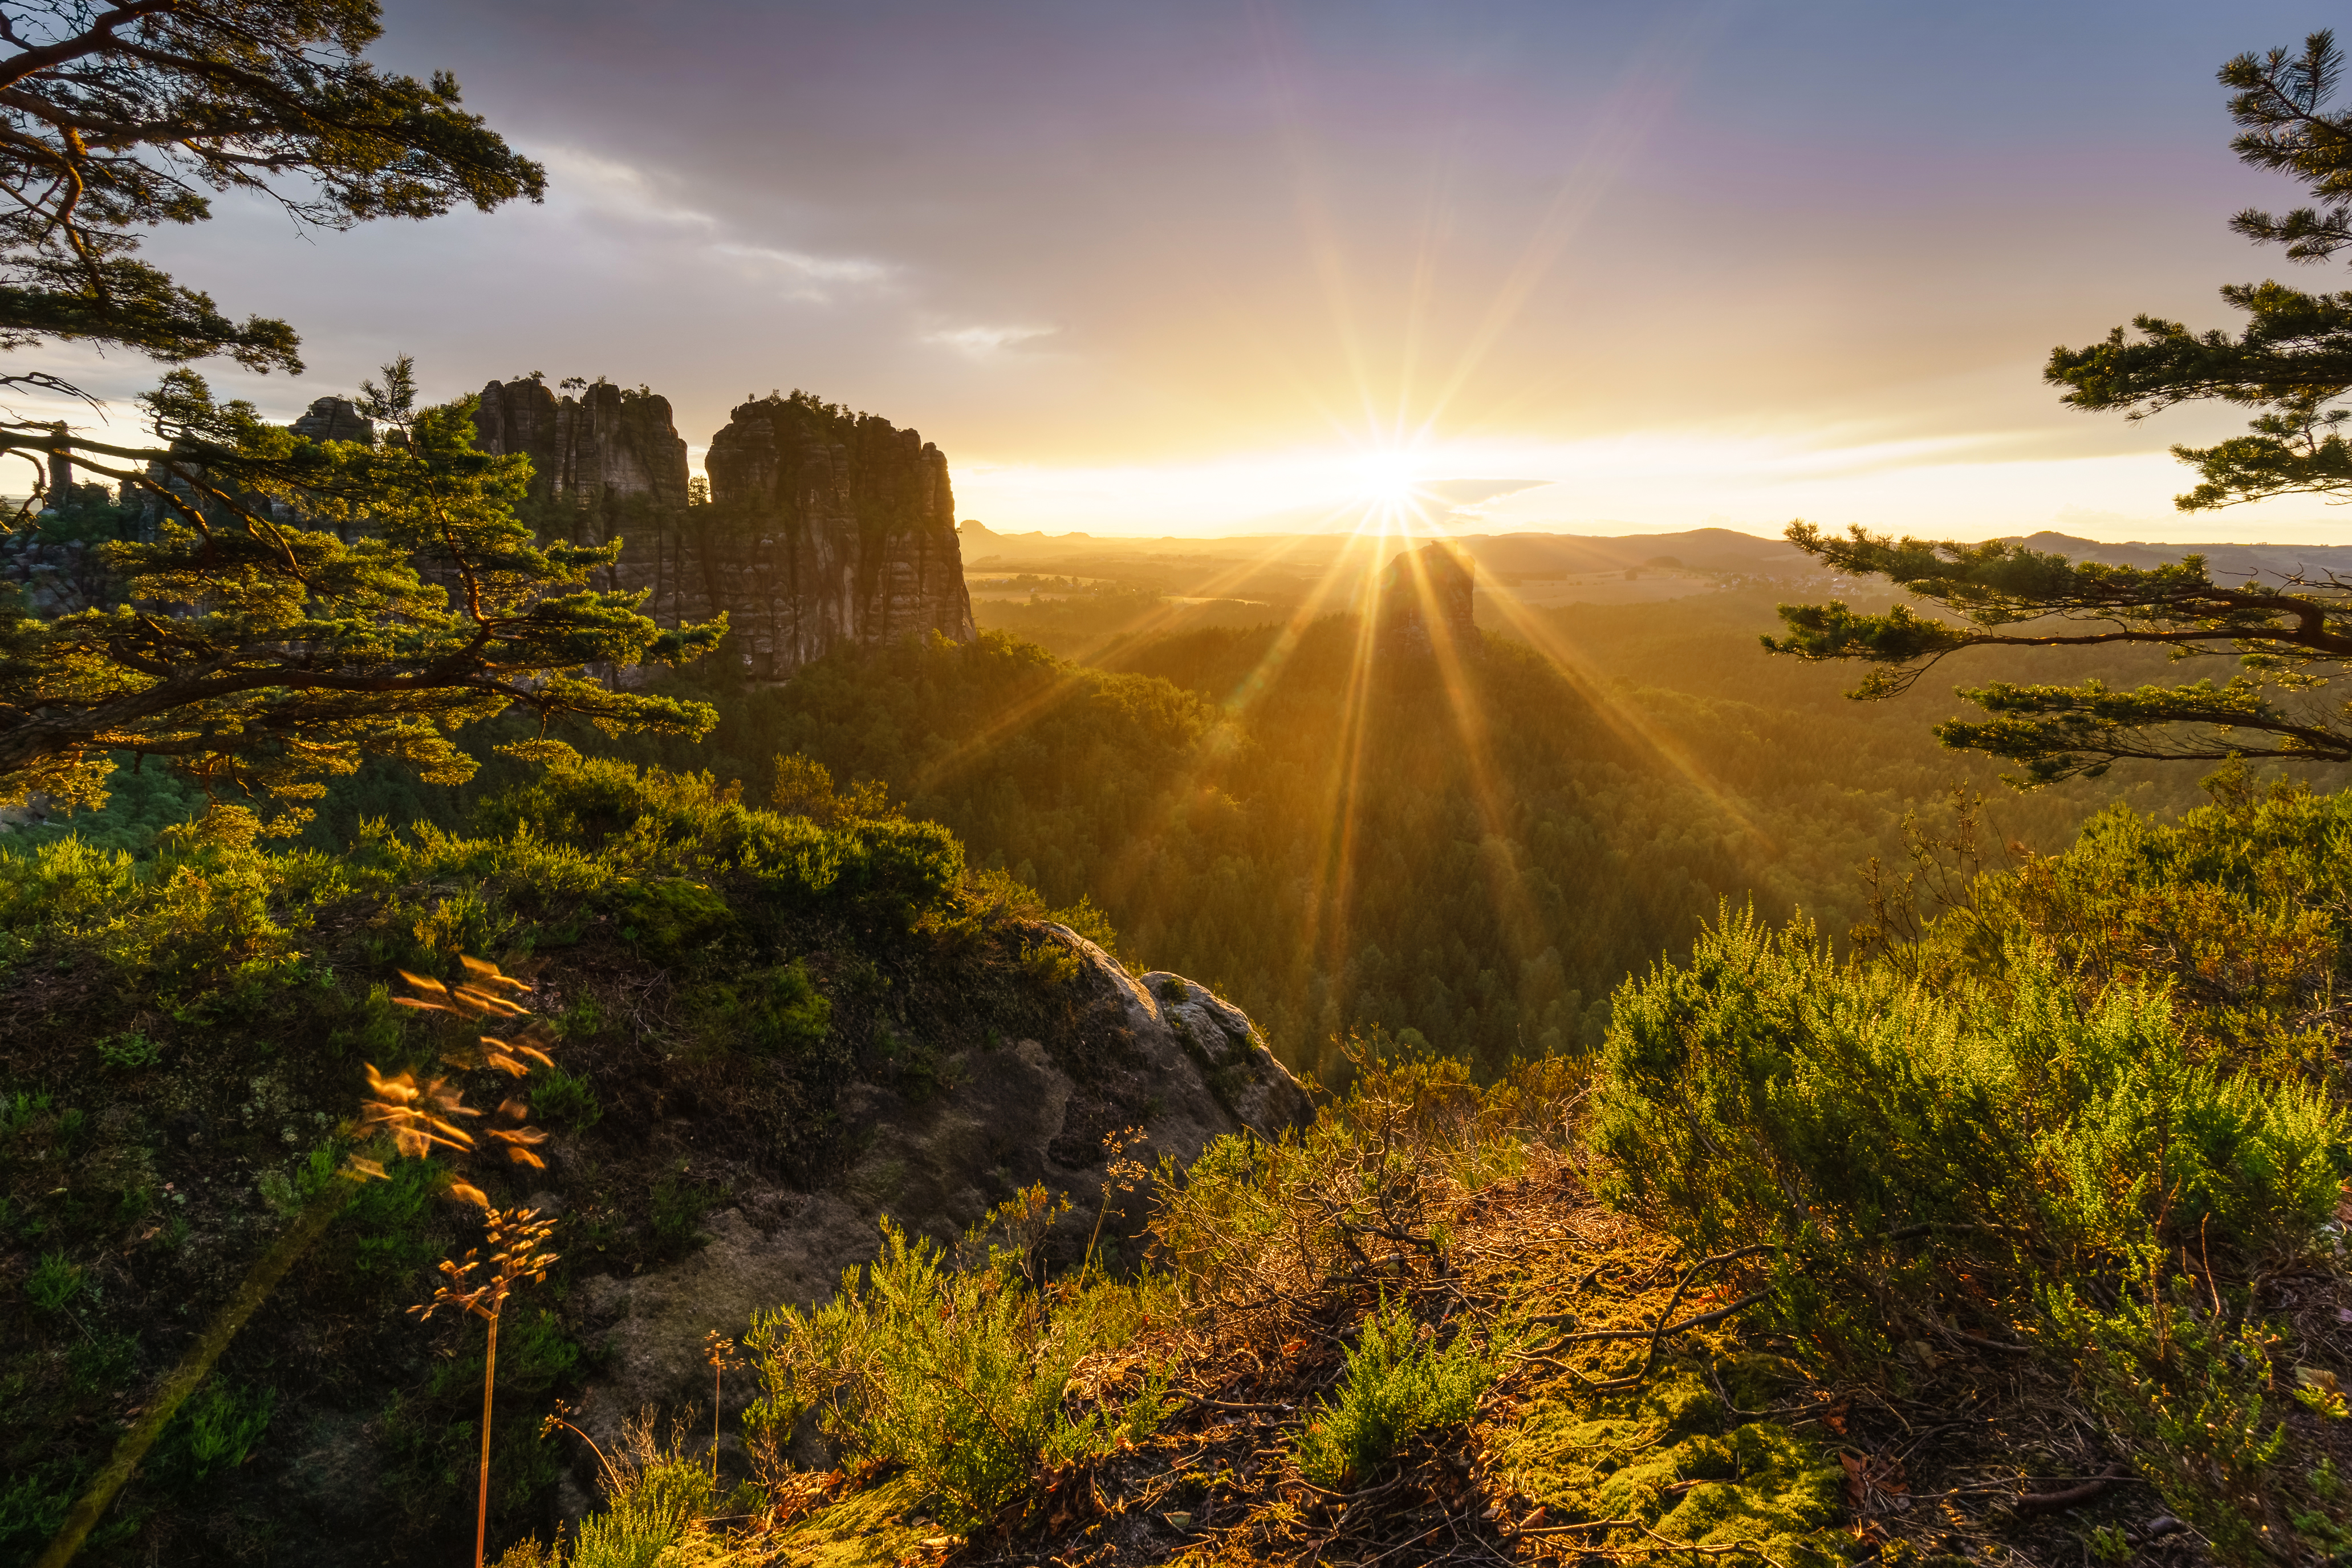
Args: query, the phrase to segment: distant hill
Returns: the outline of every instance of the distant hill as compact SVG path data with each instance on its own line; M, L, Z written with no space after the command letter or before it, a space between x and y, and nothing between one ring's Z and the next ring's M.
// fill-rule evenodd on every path
M2019 540L2033 550L2120 565L2150 566L2179 561L2191 553L2203 556L2217 580L2250 575L2280 582L2299 575L2352 573L2352 545L2278 544L2103 542L2046 531Z

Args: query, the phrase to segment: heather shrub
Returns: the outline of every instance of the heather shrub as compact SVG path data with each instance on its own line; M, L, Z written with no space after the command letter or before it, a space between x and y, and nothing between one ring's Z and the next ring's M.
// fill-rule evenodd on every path
M923 1489L940 1498L940 1523L966 1534L990 1521L1030 1487L1042 1458L1082 1454L1149 1431L1159 1416L1159 1385L1150 1385L1112 1420L1097 1415L1073 1422L1062 1406L1071 1371L1088 1351L1118 1338L1135 1310L1132 1289L1111 1284L1040 1291L1029 1282L1029 1245L1049 1219L1042 1189L1034 1189L998 1209L952 1258L927 1237L912 1238L886 1217L881 1257L846 1273L834 1300L809 1312L787 1306L757 1317L746 1340L763 1392L744 1417L755 1447L787 1435L802 1414L814 1411L831 1435L856 1453L905 1465Z
M1358 1344L1348 1352L1344 1379L1334 1395L1308 1423L1297 1443L1299 1471L1309 1480L1330 1490L1360 1481L1412 1436L1428 1429L1466 1425L1496 1371L1493 1360L1465 1333L1442 1350L1403 1303L1385 1304L1363 1321Z
M1773 932L1748 916L1730 916L1701 938L1686 964L1661 966L1621 990L1601 1065L1591 1142L1610 1162L1616 1194L1707 1250L1767 1239L1835 1257L1877 1279L1906 1273L1888 1247L1908 1232L2000 1262L2021 1279L2126 1268L2147 1247L2208 1247L2250 1257L2307 1247L2332 1215L2336 1188L2347 1171L2345 1116L2305 1084L2261 1080L2193 1059L2166 995L2119 980L2093 990L2073 984L2046 947L2021 942L2011 949L2001 985L1966 978L1932 990L1880 967L1839 961L1801 924Z

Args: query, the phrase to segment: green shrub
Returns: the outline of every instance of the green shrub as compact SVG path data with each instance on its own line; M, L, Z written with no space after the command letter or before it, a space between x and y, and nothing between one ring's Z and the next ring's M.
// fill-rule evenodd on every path
M732 914L724 897L705 884L677 877L623 879L612 895L623 938L655 954L672 954L731 921Z
M558 1123L576 1131L590 1129L602 1119L603 1108L587 1076L572 1074L558 1067L543 1069L535 1077L530 1103L541 1121Z
M433 1202L444 1174L427 1161L403 1160L391 1163L386 1180L362 1183L346 1205L337 1223L351 1238L352 1269L359 1273L401 1278L430 1260L436 1250L430 1231Z
M1109 1424L1098 1415L1074 1424L1062 1410L1070 1373L1079 1358L1115 1331L1119 1288L1104 1286L1052 1306L1028 1286L1021 1247L986 1245L982 1226L966 1242L987 1259L967 1269L950 1267L929 1238L912 1240L886 1216L882 1254L873 1264L847 1271L834 1300L810 1312L786 1306L756 1318L747 1340L764 1391L744 1417L754 1438L787 1434L803 1411L817 1410L830 1431L856 1451L907 1466L919 1486L941 1498L940 1522L952 1532L970 1533L992 1520L1029 1485L1043 1456L1097 1451L1108 1443L1145 1435L1160 1416L1159 1390L1150 1388ZM1000 1209L991 1222L1002 1226L1014 1208L1028 1213L1045 1203L1041 1190Z
M120 1070L135 1070L153 1065L160 1060L162 1050L161 1044L139 1031L131 1031L101 1037L97 1044L98 1056L107 1067Z
M684 1456L676 1441L666 1449L653 1448L644 1423L635 1423L614 1461L605 1469L605 1511L582 1521L568 1568L655 1568L673 1548L686 1540L703 1518L719 1510L714 1478L701 1464Z
M1076 982L1082 969L1081 960L1074 950L1052 939L1041 939L1024 945L1019 959L1021 969L1034 984L1046 990L1055 990Z
M2098 1412L2128 1444L2168 1502L2204 1534L2218 1559L2241 1568L2275 1563L2284 1554L2287 1494L2279 1460L2288 1443L2286 1427L2264 1419L2264 1394L2271 1379L2270 1335L2260 1324L2234 1324L2208 1315L2191 1292L2181 1289L2144 1303L2126 1294L2112 1313L2084 1302L2069 1286L2053 1287L2047 1305L2054 1337L2070 1347Z
M936 823L852 817L826 826L810 818L744 806L738 784L720 785L707 773L676 773L610 760L574 757L552 763L537 781L486 803L475 818L477 827L509 841L509 853L543 861L571 885L623 886L633 877L636 891L621 894L625 916L644 940L679 942L726 913L726 904L699 900L693 890L713 873L730 869L751 875L769 896L799 900L844 897L908 917L948 906L962 879L964 851L951 833ZM426 829L419 839L457 849L466 844ZM686 886L647 890L666 878Z
M698 986L691 997L705 1027L730 1047L740 1046L762 1055L799 1058L824 1040L831 1028L832 1003L818 988L803 963L796 962L753 970L734 979Z
M656 1183L652 1190L650 1217L657 1248L665 1254L678 1252L707 1239L697 1230L702 1216L725 1198L723 1188L667 1175Z
M292 1215L333 1186L338 1179L336 1154L331 1143L314 1150L289 1171L265 1170L257 1179L256 1187L265 1202L283 1215Z
M1612 1163L1615 1195L1643 1207L1674 1233L1706 1250L1765 1239L1892 1283L1967 1256L2022 1283L2084 1272L2112 1276L2150 1249L2203 1247L2249 1256L2308 1246L2329 1218L2347 1165L2346 1117L2305 1085L2257 1082L2192 1060L2165 997L2117 981L2086 1000L2043 946L2012 946L2001 984L1962 979L1931 991L1879 968L1838 962L1801 924L1773 933L1748 917L1729 917L1699 940L1686 965L1663 965L1617 994L1590 1136ZM1912 1265L1888 1237L1936 1231L1937 1265Z
M1338 1392L1302 1433L1297 1447L1301 1475L1319 1486L1336 1489L1366 1478L1409 1437L1423 1430L1467 1424L1496 1372L1491 1359L1465 1333L1442 1351L1416 1322L1405 1303L1386 1304L1364 1320L1358 1346L1348 1353L1346 1374Z
M44 1255L26 1279L26 1289L27 1298L38 1310L52 1313L61 1311L79 1294L83 1287L83 1271L61 1251L53 1251Z
M12 1137L25 1131L49 1110L52 1102L49 1094L22 1091L13 1094L0 1095L0 1137Z
M77 1492L69 1471L60 1475L54 1467L36 1467L0 1480L0 1549L15 1549L22 1552L22 1561L30 1562L40 1546L52 1537L62 1524Z
M188 1479L201 1479L218 1469L233 1468L244 1463L265 1433L275 1409L276 1390L266 1387L241 1394L224 1380L214 1378L184 1405L177 1420L174 1459Z

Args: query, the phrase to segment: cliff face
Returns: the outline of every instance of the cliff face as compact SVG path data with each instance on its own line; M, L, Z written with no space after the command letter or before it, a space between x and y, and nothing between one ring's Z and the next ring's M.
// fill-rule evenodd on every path
M755 673L776 678L844 643L870 646L934 631L967 643L977 636L962 574L946 458L937 448L873 416L856 416L797 395L743 404L713 438L707 459L714 521L704 553L713 575L712 596L729 607Z
M659 508L683 510L688 500L687 445L675 429L667 398L604 383L584 388L580 398L561 397L534 379L506 383L493 380L484 387L476 417L477 443L485 451L530 454L534 462L533 497L591 507L607 498L646 497Z
M915 433L797 395L742 404L709 449L709 505L689 505L685 444L674 429L667 399L599 384L575 401L529 381L486 386L477 417L478 441L485 451L530 453L539 474L532 489L541 528L588 543L623 538L623 556L600 586L648 590L646 611L667 626L729 615L740 657L754 678L778 679L843 645L870 647L931 631L968 643L976 634L962 574L945 456Z

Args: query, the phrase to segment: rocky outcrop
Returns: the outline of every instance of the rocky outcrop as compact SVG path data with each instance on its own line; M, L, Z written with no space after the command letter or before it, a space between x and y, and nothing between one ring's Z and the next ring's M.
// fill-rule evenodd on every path
M583 387L579 397L559 396L538 379L503 383L494 380L484 386L476 416L477 443L484 451L529 454L534 462L533 498L593 510L613 500L643 497L658 511L683 511L688 501L688 447L675 428L668 400L642 387L631 391L604 381Z
M47 540L38 530L22 530L0 536L0 582L17 585L26 608L46 619L118 602L123 593L123 584L107 570L98 545L82 540Z
M728 608L752 673L773 679L845 644L871 647L934 632L968 643L976 634L962 572L946 457L916 433L796 394L743 404L713 437L707 459L714 519L702 545L713 600Z
M349 399L331 395L314 399L304 415L296 418L289 427L294 435L318 441L343 441L373 446L375 437L373 422Z
M476 418L482 449L532 456L536 525L587 544L623 539L623 555L599 586L646 591L646 611L665 626L696 623L725 612L734 634L730 646L753 678L777 680L842 646L871 647L932 632L969 643L976 635L962 574L946 458L917 434L797 393L742 404L709 446L708 505L689 496L685 444L675 432L667 399L600 383L574 400L531 380L487 385Z
M1479 639L1473 622L1475 580L1473 564L1467 555L1448 544L1437 543L1401 554L1390 563L1379 580L1375 610L1377 641L1383 650L1426 655L1437 647L1457 652L1476 648Z
M646 1405L677 1406L709 1392L701 1348L706 1331L741 1334L753 1313L785 1303L806 1307L830 1298L845 1269L877 1255L881 1217L948 1244L987 1215L997 1194L1034 1183L1073 1205L1043 1247L1048 1262L1066 1267L1080 1258L1100 1207L1108 1205L1104 1237L1126 1241L1139 1235L1150 1204L1149 1184L1131 1193L1107 1184L1103 1137L1139 1125L1148 1136L1135 1152L1149 1163L1164 1155L1188 1166L1215 1137L1249 1131L1271 1139L1309 1120L1308 1096L1266 1049L1244 1013L1175 974L1131 975L1101 948L1060 925L1041 925L1036 934L1072 952L1081 966L1074 984L1086 1000L1073 1041L1013 1040L949 1058L945 1080L955 1087L919 1105L871 1083L858 1087L839 1111L862 1143L860 1155L843 1177L816 1191L738 1190L733 1207L705 1217L706 1247L669 1268L627 1279L607 1274L584 1280L585 1305L601 1340L604 1373L583 1410L583 1426L601 1437ZM729 1388L728 1432L751 1390ZM567 1513L585 1508L585 1492L568 1500Z

